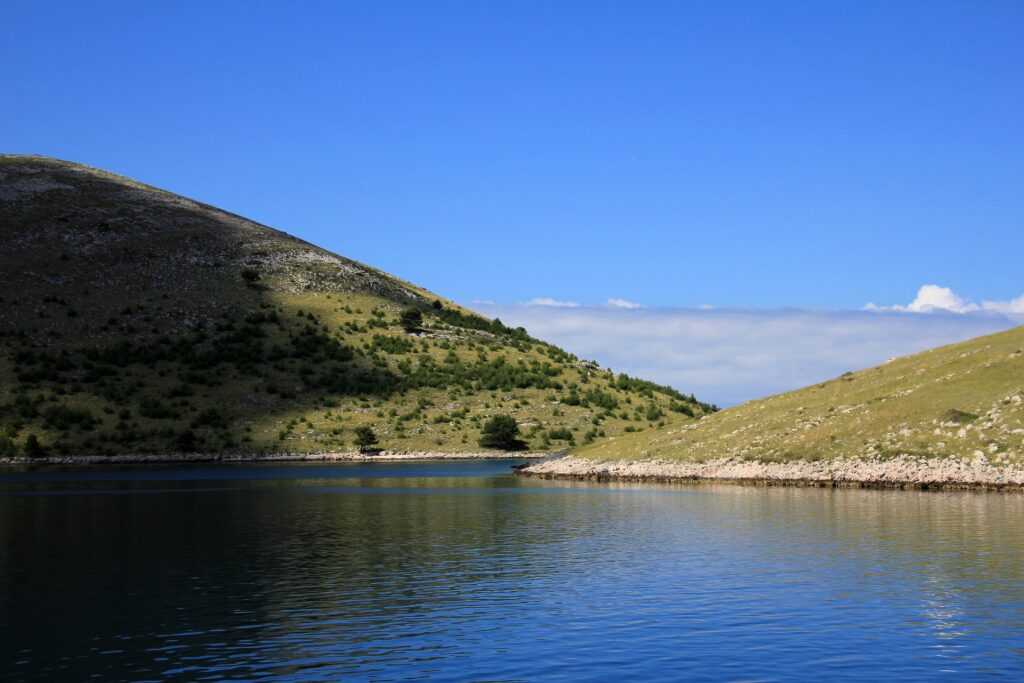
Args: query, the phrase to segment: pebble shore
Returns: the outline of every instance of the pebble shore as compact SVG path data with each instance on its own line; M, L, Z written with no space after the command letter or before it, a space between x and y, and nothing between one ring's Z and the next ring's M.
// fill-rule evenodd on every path
M423 451L419 452L403 452L382 451L373 453L346 452L342 453L276 454L135 454L104 456L100 455L50 456L35 458L0 458L0 465L29 465L148 464L279 462L370 462L393 461L441 460L537 459L550 457L551 453L523 452L486 452L448 453Z
M711 482L774 486L784 485L845 488L886 488L942 490L989 490L1024 491L1024 467L989 463L984 457L965 460L902 456L888 459L840 459L815 461L763 462L726 458L698 462L660 461L600 461L571 456L567 456L530 465L516 470L519 475L550 479L674 483Z

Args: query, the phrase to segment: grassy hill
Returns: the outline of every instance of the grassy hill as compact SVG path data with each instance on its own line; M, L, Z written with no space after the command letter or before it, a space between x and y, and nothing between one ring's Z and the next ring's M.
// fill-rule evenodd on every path
M847 373L831 381L730 408L689 424L674 424L639 434L626 434L581 448L576 454L595 459L612 459L702 462L722 457L764 462L816 461L825 459L856 458L886 459L902 456L971 460L983 456L990 463L1020 465L1024 460L1024 326L1012 330L898 359L872 369Z
M611 373L495 320L491 321L397 278L236 215L131 180L84 166L41 157L0 156L0 359L0 455L35 453L78 454L201 452L313 452L350 450L355 429L372 426L384 448L395 450L475 451L483 422L496 414L511 414L520 425L527 446L538 449L560 448L659 425L678 427L713 409L670 388ZM421 312L423 322L407 332L399 317L411 308Z

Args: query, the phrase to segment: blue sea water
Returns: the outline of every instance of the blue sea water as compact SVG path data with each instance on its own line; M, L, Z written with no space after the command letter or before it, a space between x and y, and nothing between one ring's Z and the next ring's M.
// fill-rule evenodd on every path
M506 461L48 469L0 471L0 680L435 680L440 681L777 680L1022 680L1024 669L1024 496L1012 494L593 484L519 479Z

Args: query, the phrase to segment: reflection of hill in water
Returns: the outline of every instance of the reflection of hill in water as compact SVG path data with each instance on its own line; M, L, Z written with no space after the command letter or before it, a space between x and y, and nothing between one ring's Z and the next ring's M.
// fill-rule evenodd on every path
M523 583L560 570L559 554L542 547L582 539L586 527L562 528L556 510L569 496L545 496L544 514L532 519L523 512L531 506L515 488L491 491L495 481L462 477L337 479L333 477L273 480L95 481L69 487L47 483L18 487L20 492L61 489L66 495L0 496L0 570L4 642L26 644L44 642L67 656L81 655L81 645L95 635L132 634L133 648L200 643L176 634L220 628L254 627L251 636L260 636L262 626L286 634L292 622L305 622L316 612L343 631L345 622L374 616L371 621L404 620L413 612L439 611L465 593L510 593ZM59 624L63 637L52 641L53 625ZM82 488L95 494L77 495Z
M328 678L372 671L430 671L443 659L446 672L462 660L484 667L488 655L528 668L532 657L598 658L623 639L648 657L691 655L726 632L749 638L751 628L788 644L794 633L845 634L828 648L859 648L892 628L911 630L935 648L998 643L1020 631L1024 542L1016 532L1024 497L986 494L576 484L481 476L368 476L372 469L350 469L280 468L282 478L266 477L8 485L6 491L100 488L114 493L99 495L0 496L0 570L4 643L36 650L24 655L50 677L141 678L177 667L186 679L220 665L222 675L252 677L263 666L277 674L297 675L312 665ZM91 650L124 650L104 660ZM115 492L144 489L163 493L124 495ZM896 649L871 656L899 656Z
M649 563L661 561L649 574L657 574L665 564L674 564L678 573L699 583L708 579L742 585L771 601L779 577L837 609L848 609L850 602L867 601L878 607L902 607L942 638L954 640L964 635L966 623L983 624L998 612L1009 612L994 637L1005 638L1024 629L1024 540L1019 521L1024 518L1024 495L983 493L815 489L721 485L676 486L621 483L562 482L545 482L561 488L605 490L629 504L615 506L621 536L636 539L629 545ZM691 560L702 564L698 573L680 567ZM677 578L680 591L692 590L694 584Z
M688 533L716 534L744 544L788 537L799 550L801 541L812 545L814 555L827 545L829 551L849 557L880 557L893 566L928 567L962 579L982 574L999 574L1024 585L1024 565L1017 561L1024 555L1024 535L1017 531L1018 520L1024 519L1024 496L1008 493L899 491L719 485L659 485L628 483L599 483L559 481L543 483L561 489L583 489L625 493L645 499L651 525L663 522L670 529L681 511L687 511L689 524L703 528ZM680 504L696 496L700 503Z

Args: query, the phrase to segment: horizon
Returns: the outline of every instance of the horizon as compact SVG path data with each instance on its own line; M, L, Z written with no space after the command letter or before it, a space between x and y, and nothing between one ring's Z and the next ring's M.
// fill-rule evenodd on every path
M69 2L46 8L14 4L0 52L11 65L9 95L20 103L0 113L0 149L51 156L99 167L237 213L401 277L471 307L533 321L537 333L576 352L607 360L723 404L799 386L846 365L853 367L1018 323L1024 312L1024 286L1017 275L1024 211L1017 180L1024 175L1024 139L1016 120L1024 96L1014 84L1024 53L1016 34L1024 9L1010 2L967 8L957 3L909 3L898 7L796 8L737 3L713 7L648 6L637 9L582 6L490 8L396 6L385 12L373 8L312 6L301 14L270 6L134 8L111 2L89 10ZM566 317L579 321L589 306L617 309L641 326L654 310L742 310L781 325L793 310L825 315L830 327L867 308L879 314L866 350L851 347L839 358L788 358L785 340L766 340L790 368L786 378L742 383L740 371L714 381L735 386L719 396L678 358L656 366L613 345L595 346L585 333L562 337ZM706 337L678 335L675 345L695 348L694 359L716 357ZM665 332L650 324L629 347L648 347ZM41 46L57 40L75 50L74 63ZM759 358L765 349L739 348L737 354ZM935 312L952 312L936 334ZM67 19L55 25L47 19L56 10ZM758 370L771 371L771 353Z

